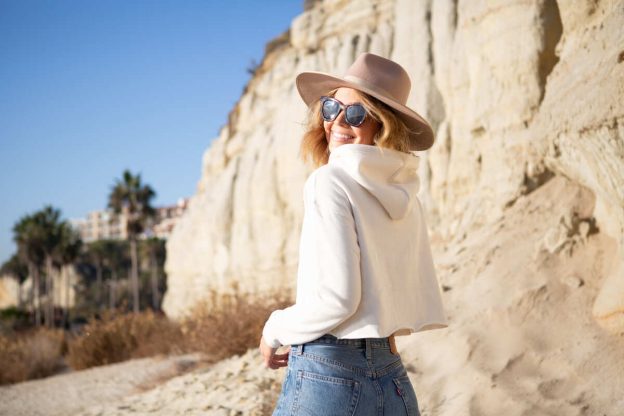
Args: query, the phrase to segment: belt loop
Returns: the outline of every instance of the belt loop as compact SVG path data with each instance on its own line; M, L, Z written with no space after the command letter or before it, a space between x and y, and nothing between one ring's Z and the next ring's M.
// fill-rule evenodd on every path
M298 356L302 355L303 351L303 348L304 344L299 344L297 345L293 345L292 344L291 349L293 349L293 354Z
M395 355L399 355L396 345L395 338L394 334L390 336L388 340L389 341L390 351Z
M365 339L366 349L366 356L367 360L372 360L373 356L372 358L373 353L372 350L371 341L367 338Z

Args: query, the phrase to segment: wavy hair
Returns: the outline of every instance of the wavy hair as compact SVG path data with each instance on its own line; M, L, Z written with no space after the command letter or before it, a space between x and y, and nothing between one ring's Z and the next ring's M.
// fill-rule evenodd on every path
M374 145L384 148L388 148L403 152L410 153L410 136L412 132L388 105L373 97L360 91L355 90L360 99L361 104L366 108L368 115L380 124L380 128L374 139ZM309 109L306 128L300 147L300 153L303 160L307 161L311 159L316 168L327 163L329 159L329 153L320 106L319 100ZM330 91L327 95L333 97L338 89Z

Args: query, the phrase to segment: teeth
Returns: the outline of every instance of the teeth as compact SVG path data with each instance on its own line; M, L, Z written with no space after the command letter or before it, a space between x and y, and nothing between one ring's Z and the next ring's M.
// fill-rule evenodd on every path
M338 132L332 132L333 137L338 140L344 141L353 139L355 137L349 135L337 133Z

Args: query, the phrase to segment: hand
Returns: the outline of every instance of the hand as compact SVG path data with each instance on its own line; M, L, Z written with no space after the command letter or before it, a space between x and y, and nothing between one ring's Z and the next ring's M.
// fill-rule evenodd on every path
M263 357L266 368L277 369L288 365L288 358L290 349L290 345L285 353L279 354L275 353L278 348L272 348L268 345L266 343L263 336L260 341L260 344L259 348L260 352Z

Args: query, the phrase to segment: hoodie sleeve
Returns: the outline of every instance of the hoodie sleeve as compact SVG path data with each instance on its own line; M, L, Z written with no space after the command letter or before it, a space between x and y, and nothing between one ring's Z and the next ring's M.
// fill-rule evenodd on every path
M306 192L312 194L306 199L304 224L301 235L298 285L304 285L305 291L298 287L296 304L285 309L274 311L266 323L263 332L263 336L268 345L275 348L281 345L301 344L315 339L327 333L351 316L357 310L361 297L360 254L355 223L350 201L345 191L331 169L316 171Z

